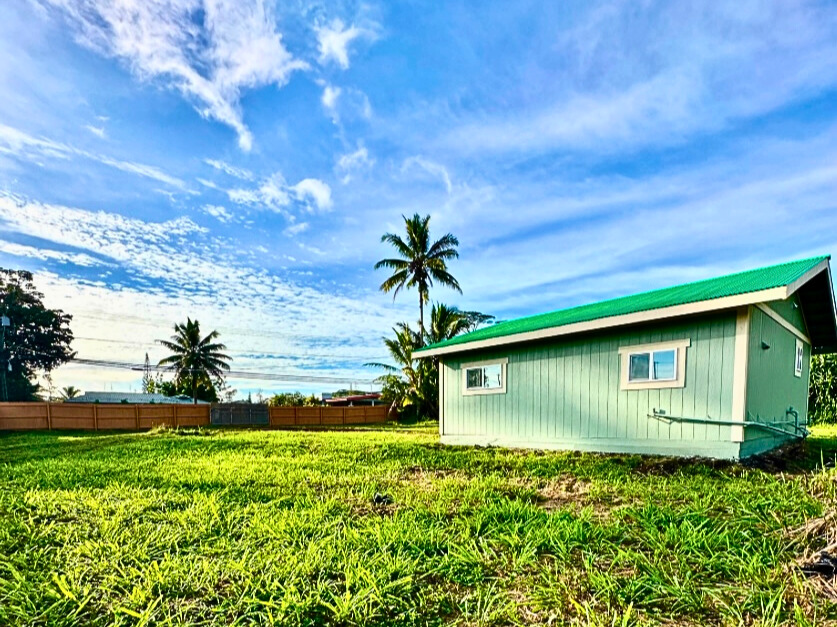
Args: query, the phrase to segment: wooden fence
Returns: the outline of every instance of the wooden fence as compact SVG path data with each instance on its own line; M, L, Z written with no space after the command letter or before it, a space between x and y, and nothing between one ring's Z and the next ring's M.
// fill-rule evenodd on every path
M211 405L173 404L108 404L42 403L0 403L0 430L72 429L77 430L138 430L161 426L181 427L210 425ZM355 407L269 407L269 426L331 426L387 422L388 416L387 405Z

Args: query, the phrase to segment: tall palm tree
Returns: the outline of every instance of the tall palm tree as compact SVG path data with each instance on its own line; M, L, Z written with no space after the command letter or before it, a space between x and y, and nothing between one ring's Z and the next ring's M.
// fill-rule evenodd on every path
M382 236L381 241L392 245L399 257L383 259L375 264L375 269L387 268L393 271L392 275L381 284L380 289L386 293L393 291L394 299L402 288L414 288L418 289L420 312L420 336L425 334L423 311L424 306L429 300L429 289L433 284L434 280L461 293L462 291L457 280L448 272L447 260L458 258L458 239L450 232L431 244L429 226L430 216L421 217L417 214L410 218L403 216L406 229L406 241L399 235L387 233Z
M174 324L175 332L170 341L166 340L157 341L171 351L171 355L159 361L159 365L169 366L175 373L176 380L187 383L192 391L193 402L197 404L197 388L202 383L209 387L213 386L213 380L217 381L223 379L223 372L230 369L228 362L231 358L222 352L227 346L214 341L220 336L215 330L201 339L200 323L187 317L186 324Z

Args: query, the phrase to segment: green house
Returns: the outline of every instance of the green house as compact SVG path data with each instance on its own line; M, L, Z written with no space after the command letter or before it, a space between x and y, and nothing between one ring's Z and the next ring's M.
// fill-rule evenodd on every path
M828 257L817 257L500 323L424 348L415 355L440 360L440 430L442 443L457 445L493 445L529 448L639 453L740 459L766 451L806 435L810 355L837 351L837 319Z

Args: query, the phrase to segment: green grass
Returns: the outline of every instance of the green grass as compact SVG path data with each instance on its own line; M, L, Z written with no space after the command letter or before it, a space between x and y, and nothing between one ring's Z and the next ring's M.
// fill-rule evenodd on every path
M821 625L837 618L837 606L818 595L790 565L825 539L793 537L787 531L834 508L836 471L830 469L837 451L837 427L817 428L803 455L759 468L732 464L684 462L656 458L441 447L431 425L332 432L244 431L123 434L32 433L0 435L0 625L425 625L429 624L726 625ZM376 492L392 496L393 504L377 506L371 501Z

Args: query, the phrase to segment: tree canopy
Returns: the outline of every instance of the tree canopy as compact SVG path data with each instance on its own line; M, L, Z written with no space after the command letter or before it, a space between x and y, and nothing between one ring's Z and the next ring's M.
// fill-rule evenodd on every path
M31 272L0 268L0 316L9 317L10 325L5 330L5 348L0 353L0 367L5 375L7 395L9 401L28 401L37 399L38 386L33 380L39 371L48 372L72 359L75 354L71 349L73 335L69 325L73 317L60 310L47 308L43 303L43 294L37 290ZM3 400L2 381L0 377L0 400Z
M188 318L186 323L177 323L174 327L175 332L169 340L157 340L173 354L160 360L159 365L169 366L176 373L173 385L176 391L183 390L192 396L193 402L197 403L200 389L204 389L217 401L216 386L223 384L224 372L230 369L228 362L231 358L222 352L226 349L225 345L216 341L220 334L214 330L202 338L199 321Z
M386 233L382 236L381 241L392 245L398 257L381 259L375 266L376 270L384 268L392 270L392 274L380 285L380 290L386 293L393 291L393 299L403 288L414 288L418 290L420 311L419 326L420 335L424 333L424 305L429 302L429 289L433 284L434 280L461 293L461 289L457 280L448 272L447 261L459 257L457 247L460 243L455 236L449 233L432 243L429 229L430 215L423 217L416 213L410 218L403 216L406 233L406 240L396 234Z

